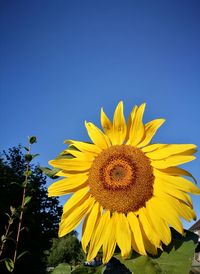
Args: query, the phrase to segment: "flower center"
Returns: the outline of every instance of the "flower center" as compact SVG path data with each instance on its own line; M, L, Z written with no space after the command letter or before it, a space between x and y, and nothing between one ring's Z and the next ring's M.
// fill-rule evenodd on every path
M103 164L101 169L100 172L100 177L103 184L106 189L114 190L121 189L125 189L134 182L134 178L135 174L134 165L132 162L132 166L128 158L122 157L119 155L112 155L114 156L108 157L107 161Z
M153 195L153 183L154 181L153 170L150 164L150 161L141 150L129 145L116 145L102 151L94 160L89 173L88 181L92 194L99 203L106 209L119 212L127 213L130 211L136 211L146 203Z

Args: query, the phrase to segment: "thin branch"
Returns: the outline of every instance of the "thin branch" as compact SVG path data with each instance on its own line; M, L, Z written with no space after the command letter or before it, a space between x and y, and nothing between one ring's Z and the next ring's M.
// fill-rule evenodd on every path
M7 237L9 232L10 226L11 225L9 221L7 228L6 229L5 236L5 240ZM3 241L1 246L0 249L0 258L2 254L4 249L5 241Z

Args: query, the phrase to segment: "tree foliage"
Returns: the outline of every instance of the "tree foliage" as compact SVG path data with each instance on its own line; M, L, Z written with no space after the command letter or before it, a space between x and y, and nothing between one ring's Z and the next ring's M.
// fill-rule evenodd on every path
M50 248L50 239L57 236L58 226L61 214L61 208L57 199L58 198L48 198L47 191L45 186L46 182L46 178L37 165L31 165L30 168L29 180L27 188L27 196L31 198L27 206L24 211L23 224L19 246L20 253L24 251L28 251L25 260L22 256L16 266L15 273L27 273L24 269L28 269L28 273L40 273L45 265L43 259L43 252ZM22 148L19 146L8 149L8 152L3 152L0 157L0 235L3 235L5 231L5 227L8 221L8 217L4 214L10 212L10 207L18 209L21 204L23 185L25 178L26 161L27 161L25 154L22 152ZM16 244L12 241L8 241L8 244L6 241L6 247L4 251L4 257L12 258L13 254L13 245ZM12 238L16 239L17 211L16 213L16 218L12 225ZM2 263L0 265L0 273L6 273Z
M76 232L73 232L63 237L58 239L54 238L52 241L52 245L48 258L48 265L52 266L56 266L61 263L68 263L72 265L76 265L78 263L83 262L84 256L84 254L81 248L81 245L79 241L76 236Z

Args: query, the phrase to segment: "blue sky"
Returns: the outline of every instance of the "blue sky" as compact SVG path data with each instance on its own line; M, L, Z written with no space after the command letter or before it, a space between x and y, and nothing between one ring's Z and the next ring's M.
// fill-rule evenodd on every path
M90 1L86 0L68 1L64 0L24 1L20 0L14 1L0 0L0 94L1 140L0 149L3 150L20 143L25 145L27 136L36 134L38 141L34 148L34 153L40 153L38 160L43 166L47 166L48 160L52 159L64 148L63 141L67 139L89 140L84 126L84 120L91 121L99 125L99 113L101 106L111 116L115 107L119 100L123 100L125 105L125 112L127 116L133 105L147 102L147 106L144 121L160 117L167 120L154 139L154 142L167 143L194 143L200 145L199 111L200 93L200 6L199 0L185 1L154 1L115 0ZM191 171L198 180L200 178L199 159L186 165L185 168ZM194 204L198 217L200 217L200 205L199 198L195 197Z

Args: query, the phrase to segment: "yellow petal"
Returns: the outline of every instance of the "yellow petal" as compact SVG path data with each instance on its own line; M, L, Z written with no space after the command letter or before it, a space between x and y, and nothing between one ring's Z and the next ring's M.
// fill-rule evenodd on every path
M118 245L121 250L121 254L123 258L127 258L129 255L131 251L131 232L128 221L126 217L123 213L114 213L113 215L116 220L117 220L116 225L116 240Z
M168 194L174 197L187 203L191 208L193 207L192 203L192 199L191 198L187 193L176 188L172 185L168 184L163 180L158 178L155 178L154 185L154 195L160 197L158 196L163 196L164 194Z
M135 242L136 245L139 253L142 255L146 255L146 253L143 240L141 231L138 219L133 212L129 212L127 215L127 217L131 230L132 230Z
M167 145L168 144L161 144L157 143L159 144L153 144L146 146L140 149L145 153L149 152L154 151L163 147Z
M185 178L182 177L174 176L167 175L157 170L154 170L154 173L158 179L164 181L162 182L166 183L170 185L173 185L174 188L187 192L189 192L193 194L200 194L200 189L195 185L191 182Z
M148 145L159 128L165 121L165 119L156 119L151 121L146 124L145 125L145 136L143 140L139 143L138 147L142 147Z
M103 107L101 110L101 124L104 131L111 141L113 138L113 125L112 123L103 110Z
M71 197L65 204L63 207L63 214L62 216L64 217L70 214L71 211L73 211L74 207L78 207L83 201L87 200L90 194L89 192L89 188L88 186L83 188L82 189L75 192Z
M192 178L197 185L197 182L193 175L189 172L179 167L170 167L165 169L159 170L161 171L168 174L168 175L179 176L187 176Z
M74 230L74 228L78 226L83 218L87 212L91 210L92 206L94 203L94 199L91 197L90 197L77 207L73 208L73 211L69 214L64 216L63 214L59 228L59 237L62 237L73 230Z
M148 214L151 218L152 222L153 222L156 233L160 238L162 242L166 245L168 245L171 241L171 232L167 223L156 214L151 206L151 200L150 200L146 202L146 209L148 213Z
M181 155L185 156L188 155L192 155L197 152L197 148L193 148L195 149L191 149L183 152L178 155Z
M152 209L154 212L154 214L156 214L161 218L167 222L167 224L170 224L176 230L181 234L183 234L183 229L182 224L179 218L178 219L178 214L176 210L173 207L165 198L159 197L152 197L151 200L151 205Z
M95 156L93 153L87 152L83 152L72 149L66 149L65 152L70 154L75 157L75 159L79 160L84 161L92 162L94 160Z
M87 142L82 142L71 140L65 140L64 143L69 144L74 146L79 150L83 152L88 152L96 155L97 154L98 154L103 150L94 144L86 143Z
M129 137L131 126L135 118L135 117L138 107L139 106L135 105L132 110L129 116L127 126L127 132L125 140L126 142L129 138Z
M175 144L171 144L159 149L156 149L158 150L152 152L146 153L146 156L151 159L163 159L168 157L172 155L178 154L191 150L196 149L196 146L192 144L180 144L180 145Z
M97 127L94 124L85 122L85 124L88 134L90 138L96 146L97 146L102 149L105 149L109 147L110 146L110 142L107 136Z
M197 158L194 156L175 155L172 155L165 159L159 160L152 160L151 163L152 166L159 169L164 169L169 167L183 164L187 162L189 162Z
M105 234L105 239L103 245L103 264L107 263L111 258L113 255L115 250L116 244L115 234L116 226L115 218L111 217L107 225L107 228Z
M168 201L169 201L170 204L174 207L176 211L179 215L181 217L188 221L191 221L192 219L196 219L196 217L195 213L189 206L182 202L178 200L173 197L169 196L166 196Z
M99 250L103 244L103 243L105 240L105 236L106 236L105 232L106 230L107 224L110 218L110 213L108 210L100 217L99 221L95 227L92 236L90 243L90 245L88 253L87 260L90 261L95 258Z
M96 222L99 218L101 216L99 203L95 203L95 204L92 209L86 217L83 224L82 233L82 237L81 241L82 243L82 247L85 253L88 244L91 238L92 234L93 233Z
M160 239L156 233L155 234L155 229L153 224L150 219L147 211L146 208L143 207L139 209L139 218L145 232L150 242L156 247L160 247Z
M85 174L76 174L75 176L71 176L67 178L62 179L56 182L49 186L48 191L48 195L49 197L54 196L66 195L67 194L76 191L80 188L82 188L84 184L87 180L88 179L88 175L84 173Z
M196 215L194 210L185 203L181 201L177 201L180 205L180 214L185 220L189 221L193 219L194 220L196 220Z
M132 123L130 130L129 137L129 141L128 139L127 144L134 145L132 146L137 146L138 142L139 144L142 139L143 139L145 131L143 122L142 121L143 115L145 108L146 104L145 103L140 106L139 107L136 113L135 118Z
M70 147L64 151L64 154L66 154L66 153L71 155L78 160L88 161L92 162L97 154L98 153L94 154L92 151L92 153L87 151L88 152L84 151L84 152L74 149L71 149Z
M113 121L113 133L112 144L115 145L121 145L123 143L126 136L126 123L123 112L123 103L121 100L120 102L117 106L114 114Z
M139 222L142 235L143 241L144 241L145 249L149 254L156 255L157 253L157 249L149 240L146 234L140 221L140 220L139 218Z
M60 168L67 171L74 170L79 171L83 171L88 170L91 166L92 162L83 160L79 160L76 158L71 159L61 158L63 159L58 159L49 161L49 164L53 166L53 167Z
M88 171L87 170L85 171L69 170L67 171L62 170L58 171L55 175L61 177L67 177L67 178L72 176L74 175L81 174L79 175L83 174L81 175L85 174L88 175Z
M133 250L139 254L140 254L140 253L136 244L134 236L132 230L131 232L131 242L132 250ZM144 253L143 255L145 255Z

